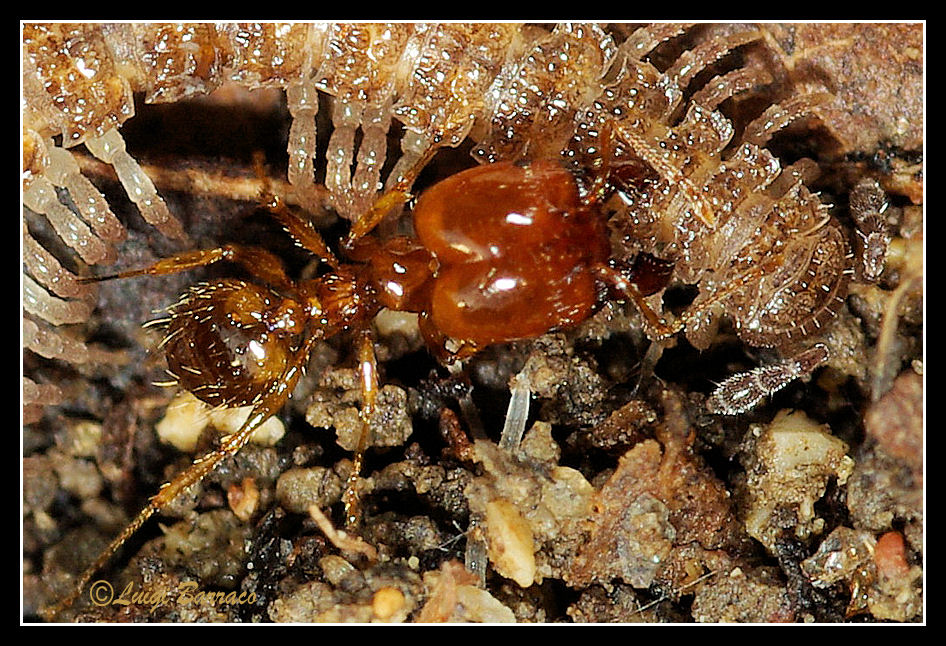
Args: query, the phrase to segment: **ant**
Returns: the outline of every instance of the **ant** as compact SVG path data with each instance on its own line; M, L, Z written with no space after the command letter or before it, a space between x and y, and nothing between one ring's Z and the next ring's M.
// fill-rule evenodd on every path
M675 265L645 253L623 265L612 258L604 201L618 188L612 181L610 144L626 133L617 125L602 130L602 160L589 183L556 162L540 160L528 163L502 161L466 169L439 182L421 194L412 208L415 237L397 236L384 241L367 236L393 208L414 199L408 190L434 149L380 197L354 225L340 247L348 261L340 262L311 222L293 211L264 187L263 203L295 242L326 264L329 270L314 279L292 280L279 257L261 248L231 244L212 249L178 253L141 269L82 279L87 282L171 274L226 261L242 266L255 280L222 279L193 286L169 309L162 345L169 372L180 386L211 406L253 408L242 427L164 486L79 578L70 596L43 613L51 617L72 604L92 577L148 519L246 445L258 426L285 406L317 342L344 331L354 332L362 391L361 432L343 498L346 525L359 522L359 500L354 488L362 467L379 386L371 322L382 308L419 313L419 328L432 352L445 363L469 357L488 345L535 337L582 323L615 292L634 301L652 328L663 330L660 339L676 333L682 326L666 322L644 299L666 288Z

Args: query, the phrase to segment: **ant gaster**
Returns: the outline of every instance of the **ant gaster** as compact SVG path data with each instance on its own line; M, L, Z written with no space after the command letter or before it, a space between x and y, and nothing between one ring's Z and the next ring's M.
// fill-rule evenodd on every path
M394 208L411 200L408 189L427 160L423 159L355 222L342 247L349 262L340 262L313 225L266 191L262 192L269 210L296 243L327 263L329 271L314 279L292 281L279 257L261 248L230 244L213 249L178 253L141 269L85 279L91 281L171 274L227 260L242 266L255 280L223 279L191 287L168 311L166 335L162 342L169 372L180 386L211 406L253 407L243 426L165 485L80 577L71 595L43 614L53 616L73 603L89 580L138 529L152 516L242 448L260 425L284 406L304 370L314 344L345 330L355 331L362 392L362 427L344 497L346 524L356 524L359 514L355 485L361 469L379 385L370 324L381 308L418 313L420 329L431 350L445 362L469 356L491 344L534 337L581 323L602 304L603 287L633 300L662 339L680 330L653 311L644 298L666 287L674 266L642 252L628 268L619 269L612 259L603 201L611 192L609 162L603 163L587 187L564 167L546 160L529 163L497 162L458 172L423 192L413 208L414 237L398 236L382 242L366 235ZM606 131L601 137L606 143L615 135Z

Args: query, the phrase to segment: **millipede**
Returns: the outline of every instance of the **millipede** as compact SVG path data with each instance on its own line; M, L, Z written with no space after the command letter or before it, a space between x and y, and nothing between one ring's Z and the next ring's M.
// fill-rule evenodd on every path
M661 466L678 461L705 493L722 486L697 448L726 451L746 429L816 392L810 415L837 418L811 376L840 373L851 350L834 330L852 328L847 298L897 278L884 264L897 247L887 193L872 176L848 182L850 209L837 209L816 152L827 106L837 105L831 84L795 83L772 25L708 23L638 25L485 23L22 23L23 421L35 427L28 482L96 464L114 499L63 513L78 485L25 495L31 564L28 615L93 621L194 620L172 602L156 616L132 604L76 603L134 541L152 514L183 517L181 525L231 510L239 520L223 523L246 544L240 577L199 580L205 586L253 593L256 607L212 608L221 621L299 620L279 594L317 587L328 601L302 620L558 620L539 609L557 604L571 618L585 613L598 583L623 586L640 607L714 585L711 570L743 567L753 552L738 537L728 492L717 539L690 539L679 527L683 494L643 493L626 511L661 525L667 548L645 569L595 570L610 542L596 534L598 502L578 507L617 486L607 473L653 437L666 447ZM234 92L276 97L284 125L277 178L258 150L234 199L289 236L292 259L279 258L276 241L227 238L225 230L194 243L203 214L183 212L163 188L175 171L138 158L122 133L156 105L189 103ZM136 460L163 451L133 435L160 415L151 362L129 367L123 343L101 342L109 327L89 333L89 320L106 320L99 288L192 273L201 276L149 327L166 331L148 357L166 355L170 385L215 410L249 407L248 416L192 464L155 477L168 481L131 522L146 491L127 491ZM269 417L285 421L288 445L248 450L280 456L280 469L317 472L337 489L301 521L275 480L228 465ZM130 565L167 585L198 576L193 566L154 563L171 534L165 527ZM103 374L114 376L107 390L136 392L112 413L70 399ZM63 566L63 545L83 533L81 515L90 516L104 551ZM102 434L124 422L132 434L109 448L63 449L80 431ZM301 437L305 424L337 427L341 451ZM136 242L155 240L161 258L125 259L132 227ZM413 419L410 440L379 439L396 415ZM359 413L344 444L340 419L316 421L354 402ZM409 341L379 338L375 316L394 319ZM478 611L442 607L462 589L486 604ZM569 511L550 512L552 490L574 486ZM791 597L789 615L800 619L816 601ZM681 375L680 360L711 366L706 373ZM396 505L412 485L419 501L402 513ZM502 479L533 488L531 506ZM833 600L819 597L821 619L836 616ZM420 470L437 468L441 480L421 486ZM460 526L466 534L414 553ZM219 265L233 265L240 278L220 278ZM184 193L208 182L181 182L171 190ZM196 486L201 500L179 512Z

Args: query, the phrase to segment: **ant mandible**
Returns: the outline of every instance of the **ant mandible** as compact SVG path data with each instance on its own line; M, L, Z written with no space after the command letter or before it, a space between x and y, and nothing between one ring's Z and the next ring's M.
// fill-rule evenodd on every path
M346 524L353 525L360 515L355 487L369 442L369 423L375 413L378 379L370 324L381 308L419 313L419 328L432 351L444 362L468 357L488 345L539 336L551 330L569 328L588 318L602 303L603 285L633 300L652 327L669 336L680 330L654 312L643 298L666 287L674 265L641 253L630 267L619 268L610 258L611 249L602 202L614 189L610 184L609 141L616 135L602 132L604 159L588 187L561 165L546 160L529 163L497 162L458 172L423 192L413 208L414 237L399 236L383 241L367 236L390 211L412 199L408 190L433 151L381 197L354 225L341 247L349 262L340 262L311 222L295 213L266 189L261 193L270 212L297 244L325 262L330 269L318 278L293 281L278 257L262 248L230 244L213 249L177 253L142 269L83 279L88 282L177 273L227 260L243 267L255 282L226 278L193 286L168 311L163 347L170 373L181 387L212 406L253 408L243 425L162 488L79 578L72 594L44 614L51 617L74 602L90 579L145 522L247 444L256 429L286 404L316 343L345 330L355 332L362 393L361 430L343 500ZM450 339L455 344L449 352L444 344Z

